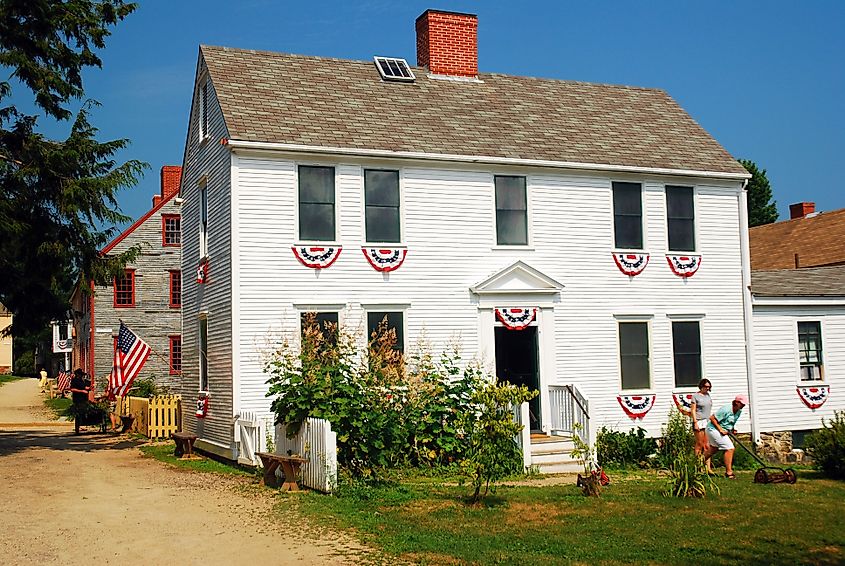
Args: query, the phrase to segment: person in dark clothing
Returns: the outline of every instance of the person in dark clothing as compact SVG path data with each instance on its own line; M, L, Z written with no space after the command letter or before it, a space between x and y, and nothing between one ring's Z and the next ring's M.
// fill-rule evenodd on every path
M86 378L86 374L81 368L77 368L74 373L70 383L70 390L72 393L72 400L74 405L82 405L88 402L89 396L90 383Z

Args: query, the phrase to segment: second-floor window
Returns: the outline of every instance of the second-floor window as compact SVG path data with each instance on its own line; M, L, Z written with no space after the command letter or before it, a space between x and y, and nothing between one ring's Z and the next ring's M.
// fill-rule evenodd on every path
M177 270L169 271L169 306L175 308L181 307L181 271Z
M114 278L114 301L113 303L115 307L135 307L135 271L130 269L125 271L123 276Z
M199 252L201 258L207 257L208 253L208 198L207 183L205 179L202 179L199 186L200 204L199 202L200 210L199 241Z
M169 337L170 353L170 357L169 361L170 365L170 369L169 373L172 375L181 373L182 358L181 335L173 335Z
M162 215L162 246L179 246L181 243L181 223L179 215Z
M206 392L209 391L208 360L208 319L203 317L199 319L198 337L199 355L199 383L200 391Z
M208 105L208 92L209 88L207 79L203 81L203 82L200 88L199 95L199 117L199 137L200 141L204 140L209 134Z
M642 191L640 183L620 182L612 182L614 221L614 244L617 249L639 250L643 249L642 200Z
M497 245L528 245L527 199L526 178L513 176L494 176L495 188Z
M400 205L399 172L387 170L364 170L365 198L365 211L366 241L374 243L397 243L401 242L400 223Z
M695 225L694 202L694 192L692 187L676 186L666 186L668 246L669 251L682 252L695 252Z
M818 381L823 379L823 368L821 323L817 321L798 321L798 328L799 357L800 369L800 379L803 381Z
M299 192L298 196L299 210L299 239L305 241L333 241L335 237L335 171L333 167L301 166L298 168L299 178Z

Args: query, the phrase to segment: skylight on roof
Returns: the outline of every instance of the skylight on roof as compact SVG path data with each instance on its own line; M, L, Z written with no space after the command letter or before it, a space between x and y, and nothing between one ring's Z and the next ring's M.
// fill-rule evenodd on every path
M415 78L406 60L401 58L397 58L379 57L374 57L375 64L383 80L413 82Z

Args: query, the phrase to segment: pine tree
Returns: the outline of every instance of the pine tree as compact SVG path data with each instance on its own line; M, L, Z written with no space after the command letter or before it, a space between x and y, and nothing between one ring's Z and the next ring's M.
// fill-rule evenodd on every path
M778 216L776 201L772 201L773 194L765 169L760 170L753 161L740 159L739 161L752 176L748 183L747 190L747 204L750 227L777 222Z
M96 139L98 131L90 122L90 108L97 103L88 100L74 116L69 105L84 99L82 70L103 65L95 50L103 49L112 28L134 11L137 5L119 0L0 0L0 65L10 70L13 78L33 95L36 107L43 111L45 119L71 122L70 134L63 140L50 140L38 132L39 116L24 114L11 102L12 83L0 82L0 274L0 300L14 315L15 335L38 331L52 318L62 318L67 310L70 291L78 280L107 284L137 253L136 249L115 257L100 257L99 250L114 237L114 228L101 228L130 220L119 211L116 195L121 189L134 186L147 164L133 160L117 165L113 156L129 144L126 139L101 142Z

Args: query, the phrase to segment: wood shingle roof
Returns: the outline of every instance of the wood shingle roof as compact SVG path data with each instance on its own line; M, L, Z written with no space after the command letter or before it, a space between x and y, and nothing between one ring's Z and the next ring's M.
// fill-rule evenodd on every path
M753 227L749 231L751 262L751 270L771 270L796 268L795 254L798 254L798 267L814 267L845 264L845 209L820 213L816 215Z
M382 81L373 63L220 47L202 46L200 50L224 115L231 139L335 148L418 152L430 154L524 159L746 175L746 170L663 90L481 73L478 81L445 80L430 77L425 68L412 68L417 78L412 84Z

